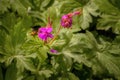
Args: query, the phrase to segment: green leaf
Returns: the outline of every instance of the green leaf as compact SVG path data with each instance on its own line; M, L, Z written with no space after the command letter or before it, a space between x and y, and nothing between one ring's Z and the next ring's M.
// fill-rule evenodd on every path
M120 0L109 0L112 5L120 9L120 5L118 4L120 1Z
M58 80L79 80L79 78L72 73L70 72L66 72L68 73L62 73L64 74L60 77L58 77Z
M31 4L30 0L26 0L22 1L24 0L19 0L24 7L28 10L29 6L30 8L33 7L32 2Z
M0 64L0 80L3 80L3 74L2 69Z
M10 0L0 0L0 14L6 12L10 6L9 1Z
M4 27L5 30L9 33L11 28L13 28L14 24L15 26L16 20L17 20L15 15L13 14L15 13L7 13L0 15L1 19L0 17L1 26L0 27Z
M96 4L96 6L97 4L101 12L114 15L119 14L120 14L119 9L118 10L117 6L113 6L110 2L110 0L94 0L94 1ZM114 0L114 1L115 1L116 0ZM103 5L104 5L104 6L103 7Z
M114 76L119 77L120 75L120 69L119 65L120 63L119 59L116 58L108 54L104 53L103 54L99 53L98 56L98 58L101 63L109 72L111 74L116 75ZM112 66L111 67L111 65L112 65Z
M115 25L116 26L112 27L114 33L119 34L120 34L120 18Z
M94 51L97 51L98 49L98 45L97 41L92 33L88 31L86 31L86 34L89 40L87 41L91 41L90 42L93 46Z
M5 43L5 32L2 30L0 30L0 38L1 36L0 41L0 54L4 54L4 48L3 47Z
M12 0L11 2L10 0L11 7L13 10L19 12L17 13L23 16L27 14L27 8L19 1L21 0Z
M41 6L45 8L46 9L50 7L51 7L55 0L44 0Z
M50 70L41 70L40 72L39 70L39 75L43 76L47 78L49 78L53 72Z
M22 54L20 53L24 54L24 51L21 49L26 40L26 33L28 29L31 25L31 18L27 16L25 18L21 19L19 20L21 21L17 21L19 22L15 24L15 25L10 28L12 29L9 29L9 33L11 34L8 34L4 35L3 41L4 39L3 43L4 41L4 45L2 42L3 49L2 47L3 50L2 51L6 56L7 54L6 59L7 61L5 62L12 62L12 61L14 57L13 53L14 54Z
M59 77L58 80L70 80L68 78L64 77Z
M120 19L120 15L114 16L116 15L110 15L105 14L101 15L101 19L100 17L98 24L97 25L97 29L100 30L110 30L108 29L112 28L112 31L117 34L120 34L120 26L119 28L120 24L119 25L120 20L119 17Z
M72 73L68 73L69 77L69 80L79 80L79 78Z
M33 72L36 71L35 66L33 64L32 60L29 58L25 58L27 57L23 56L19 55L21 56L16 56L17 63L16 64L17 68L21 71L19 72L23 72L25 70L23 69L29 70Z
M74 0L69 1L70 0L65 1L62 5L60 9L61 13L69 13L75 9L76 8L80 8L81 6L81 4Z
M90 23L92 23L92 17L93 16L95 16L95 17L99 15L98 11L97 13L98 7L92 0L90 2L86 4L83 8L82 15L80 18L80 24L82 29L86 29L86 28L90 27ZM92 16L91 16L91 15L92 15Z
M85 5L91 0L74 0L76 1L84 6Z
M26 32L28 29L32 24L31 24L31 18L27 16L22 19L20 21L13 25L10 25L12 28L9 31L10 32L10 35L8 35L9 38L11 38L12 41L12 40L14 45L17 45L17 43L22 44L25 41L25 37L26 37ZM9 25L5 26L8 27ZM9 41L8 42L10 41L10 39L8 39ZM11 18L12 18L12 15ZM9 23L10 24L11 22ZM10 21L11 21L11 20Z
M33 5L35 10L42 12L46 11L46 9L47 9L53 5L55 1L56 0L34 0L36 1L31 1L31 2Z
M7 69L5 77L5 80L17 80L17 69L14 63L12 63Z
M49 49L45 46L44 46L40 48L39 49L37 55L38 53L38 57L42 64L45 60L46 60L48 56L47 57L47 53Z
M29 76L31 75L28 76L22 80L35 80L35 76Z

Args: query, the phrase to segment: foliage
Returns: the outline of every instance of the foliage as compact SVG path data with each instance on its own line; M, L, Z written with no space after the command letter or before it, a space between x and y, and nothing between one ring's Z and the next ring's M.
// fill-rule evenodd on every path
M0 0L0 80L119 80L120 78L120 21L120 6L119 4L120 0L62 0L64 1L58 0ZM54 37L59 29L60 23L60 19L62 15L70 13L76 11L80 11L80 15L73 17L73 23L71 29L66 28L62 28L57 36L54 41L46 44L43 40L39 39L37 35L31 35L33 27L37 26L42 27L48 24L49 17L52 23L53 33ZM57 50L57 53L50 52L50 49L54 49Z

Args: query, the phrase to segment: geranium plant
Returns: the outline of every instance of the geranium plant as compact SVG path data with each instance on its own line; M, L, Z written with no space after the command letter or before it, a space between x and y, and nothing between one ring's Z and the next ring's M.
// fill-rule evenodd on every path
M0 0L0 80L119 80L120 78L120 21L120 8L119 4L120 0Z

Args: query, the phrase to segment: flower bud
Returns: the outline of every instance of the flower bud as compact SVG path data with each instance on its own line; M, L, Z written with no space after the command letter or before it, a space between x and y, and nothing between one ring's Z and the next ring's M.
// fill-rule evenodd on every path
M61 26L65 27L63 28L68 28L72 26L72 16L67 14L68 15L63 15L61 21Z

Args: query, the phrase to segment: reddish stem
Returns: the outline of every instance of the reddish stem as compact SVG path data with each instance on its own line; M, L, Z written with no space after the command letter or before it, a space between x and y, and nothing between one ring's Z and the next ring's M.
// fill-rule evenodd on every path
M52 44L57 37L59 33L61 28L63 27L61 26L60 26L56 34L53 39L48 43L51 44Z

